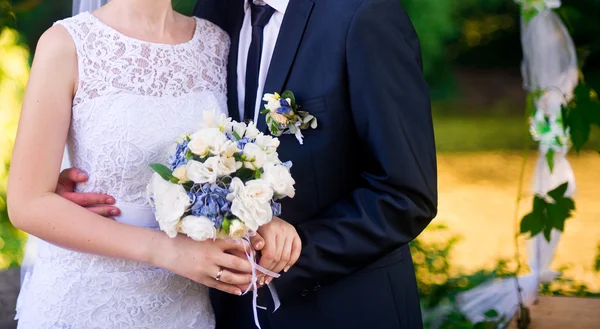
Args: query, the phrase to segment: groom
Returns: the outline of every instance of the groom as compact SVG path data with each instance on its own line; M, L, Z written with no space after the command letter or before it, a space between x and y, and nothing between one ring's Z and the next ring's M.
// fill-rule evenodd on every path
M235 119L255 119L260 129L266 131L264 115L260 115L262 94L291 90L302 108L318 118L318 129L303 131L305 144L300 146L293 135L281 136L280 159L292 160L297 192L295 198L284 201L282 218L296 227L303 243L302 253L296 265L273 282L283 305L277 312L259 311L262 328L283 329L363 329L422 328L418 294L408 243L416 237L435 216L437 208L436 159L428 90L422 74L419 42L409 19L397 0L198 0L194 14L217 24L231 36L231 45L228 70L228 113ZM250 296L237 297L214 291L213 297L218 329L241 329L254 327ZM267 290L261 288L259 302L267 305L271 300Z
M292 134L281 136L280 158L293 161L292 174L296 181L296 197L283 202L282 218L295 227L303 243L302 253L296 265L273 282L283 305L277 312L258 310L262 329L422 329L417 287L408 243L416 237L435 216L437 209L436 159L428 90L422 74L419 42L409 19L397 0L198 0L194 15L216 23L232 37L228 69L229 113L235 120L254 120L262 131L267 131L264 115L260 115L262 93L293 91L299 105L318 119L318 129L304 131L304 145L300 145ZM240 297L212 291L212 299L216 315L217 329L245 329L254 327L251 295ZM259 304L273 308L270 295L265 288L259 290ZM60 195L75 197L70 182ZM102 213L112 208L100 207L94 210Z

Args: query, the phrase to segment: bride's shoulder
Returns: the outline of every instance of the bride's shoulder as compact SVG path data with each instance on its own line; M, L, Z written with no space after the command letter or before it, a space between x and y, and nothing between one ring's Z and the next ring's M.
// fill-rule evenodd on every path
M228 33L216 24L204 19L196 17L192 17L196 22L197 30L199 30L201 36L205 38L208 37L214 38L216 37L219 41L229 43L230 39Z
M67 28L64 26L56 24L51 27L42 34L38 41L35 54L37 56L46 54L47 55L63 56L76 55L76 50L75 45L72 37Z

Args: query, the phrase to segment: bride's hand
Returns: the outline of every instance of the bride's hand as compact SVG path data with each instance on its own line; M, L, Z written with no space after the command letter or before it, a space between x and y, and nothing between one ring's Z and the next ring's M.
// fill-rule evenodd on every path
M261 255L259 265L270 271L277 273L283 271L287 272L297 261L301 253L302 247L302 242L296 230L292 225L277 217L273 217L273 220L267 224L259 227L258 232L259 234L252 239L252 243L254 247ZM259 284L270 283L273 277L262 277Z
M150 263L158 267L164 268L206 286L217 289L230 294L241 295L242 291L239 287L248 286L251 282L251 275L252 267L249 261L230 254L230 252L243 251L243 244L236 244L222 240L210 240L201 242L195 241L180 234L175 238L170 238L165 235L161 242L154 246L151 256ZM216 279L222 269L219 280Z

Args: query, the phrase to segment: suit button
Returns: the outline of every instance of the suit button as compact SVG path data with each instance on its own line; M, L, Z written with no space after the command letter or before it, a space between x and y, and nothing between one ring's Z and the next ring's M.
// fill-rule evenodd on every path
M307 289L303 289L301 293L301 296L304 297L308 296L309 292Z
M314 286L313 291L315 291L315 292L321 289L321 287L320 283L317 283L315 287Z

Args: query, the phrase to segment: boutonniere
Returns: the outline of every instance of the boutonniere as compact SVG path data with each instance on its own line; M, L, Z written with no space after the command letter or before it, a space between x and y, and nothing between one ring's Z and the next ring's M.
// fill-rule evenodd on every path
M317 118L305 111L300 111L300 106L296 103L294 95L291 91L285 91L280 95L277 93L264 95L263 101L267 102L265 109L260 113L266 115L266 122L269 130L272 135L277 136L284 134L294 134L301 145L303 144L303 139L302 130L310 128L314 129L317 128Z

